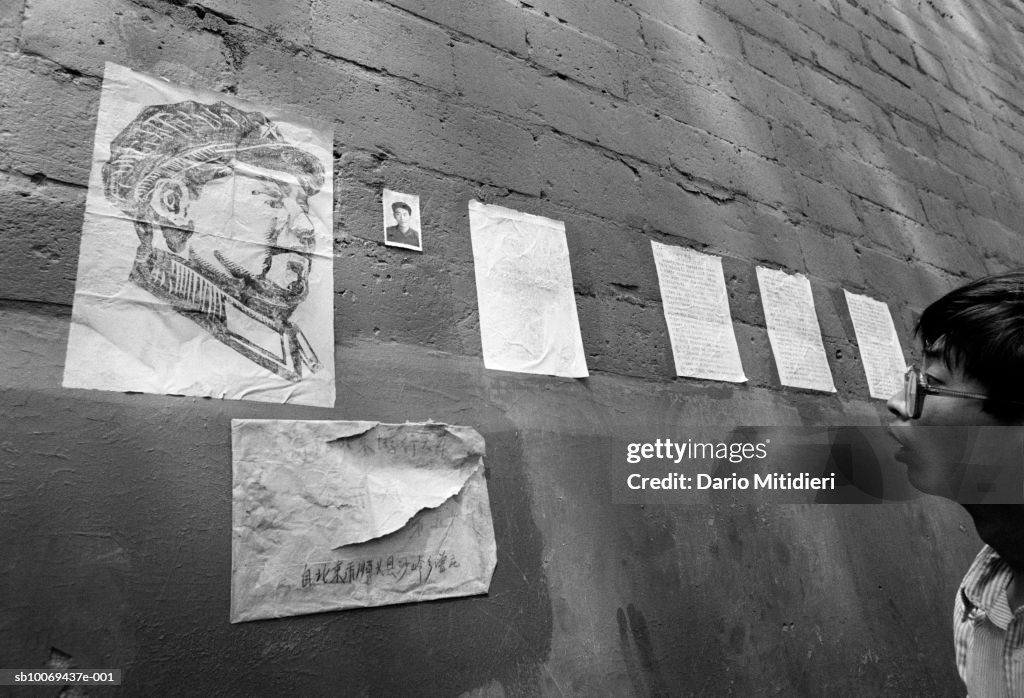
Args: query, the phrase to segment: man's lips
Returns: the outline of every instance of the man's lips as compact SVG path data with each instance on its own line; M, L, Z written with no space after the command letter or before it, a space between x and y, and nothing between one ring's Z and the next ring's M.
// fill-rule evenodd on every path
M901 439L899 435L899 426L890 424L885 428L886 432L892 440L894 444L894 449L892 453L893 459L906 465L911 465L910 460L911 454L910 450L907 446Z

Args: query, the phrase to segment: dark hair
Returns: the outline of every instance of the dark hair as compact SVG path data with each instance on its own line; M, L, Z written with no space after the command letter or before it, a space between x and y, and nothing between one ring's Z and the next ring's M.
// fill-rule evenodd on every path
M967 376L980 382L992 399L985 401L983 409L1002 421L1017 422L1024 419L1024 405L1006 403L999 400L1024 401L1024 271L1014 271L977 280L952 291L927 307L919 320L917 332L923 343L926 352L935 351L948 366L958 368Z
M182 249L192 233L190 229L168 225L150 215L150 202L156 183L165 178L179 178L194 197L208 181L231 174L233 161L239 161L273 170L295 174L307 195L312 195L321 188L325 180L324 167L314 155L292 144L283 137L275 123L259 112L245 112L222 101L212 104L185 101L177 103L152 105L142 110L110 143L110 159L103 165L102 174L106 198L133 219L141 245L140 252L147 253L151 247L155 227L161 230L170 249L176 253Z
M392 204L393 213L398 211L396 210L403 207L411 216L412 210L409 204L399 201Z
M224 175L231 162L235 160L295 174L308 194L318 191L325 181L324 168L314 155L292 144L281 135L275 123L259 112L245 112L223 102L212 104L185 101L180 103L153 105L142 110L110 143L110 157L102 169L105 195L112 203L127 214L138 214L146 209L155 184L162 178L188 175L190 186L200 186L213 177ZM199 172L191 172L192 168L211 164L217 167L200 167Z

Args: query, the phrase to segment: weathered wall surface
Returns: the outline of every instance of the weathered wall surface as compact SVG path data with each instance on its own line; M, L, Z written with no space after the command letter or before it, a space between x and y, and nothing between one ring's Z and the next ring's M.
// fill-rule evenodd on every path
M952 592L977 543L968 518L952 505L928 499L877 506L742 506L699 498L674 506L614 506L605 444L655 424L667 433L696 424L874 424L884 419L882 405L869 400L842 288L888 301L907 348L916 312L959 281L1021 265L1024 144L1024 12L999 0L328 0L163 2L156 0L0 0L0 666L43 667L68 654L79 668L124 668L126 695L958 695L949 625ZM332 122L335 130L335 300L339 399L334 410L61 389L60 382L103 61L110 61ZM485 437L500 562L489 597L230 626L227 621L230 560L230 421L232 417L435 420L476 426ZM466 203L470 197L565 221L590 380L574 381L488 372L482 367ZM734 386L675 378L649 243L653 238L722 255L748 385ZM826 395L779 388L753 273L759 263L809 276L838 393ZM383 247L379 194L384 187L420 194L427 249L422 255Z

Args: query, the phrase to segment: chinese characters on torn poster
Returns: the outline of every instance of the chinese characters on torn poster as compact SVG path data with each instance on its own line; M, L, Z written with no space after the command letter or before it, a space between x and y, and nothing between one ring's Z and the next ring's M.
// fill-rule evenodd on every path
M206 396L328 406L334 405L332 227L332 134L328 128L217 93L183 87L107 63L100 102L64 379L64 387Z
M496 561L496 548L484 471L484 440L473 428L431 423L390 425L373 422L232 420L233 507L231 622L487 593Z

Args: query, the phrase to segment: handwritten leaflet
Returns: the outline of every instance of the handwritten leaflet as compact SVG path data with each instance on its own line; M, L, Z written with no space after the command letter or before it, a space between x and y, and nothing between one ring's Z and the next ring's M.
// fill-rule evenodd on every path
M809 280L800 274L790 275L780 271L757 267L756 272L770 341L782 385L831 392L836 392L822 341Z
M664 311L675 362L676 375L744 383L747 379L742 368L731 318L721 259L684 248L666 245L651 241L659 281Z
M491 369L571 377L583 377L588 375L576 309L564 224L557 221L471 200L468 206L480 319L482 346L485 366Z
M473 428L431 423L392 425L373 422L327 421L232 420L233 481L233 512L231 622L487 593L496 560L496 549L483 464L484 440Z
M101 95L63 384L67 387L191 395L327 406L334 405L332 227L332 134L327 127L217 93L179 86L107 63Z
M906 364L889 308L885 303L866 296L850 293L844 289L844 293L854 327L871 397L876 398L887 399L902 388Z

